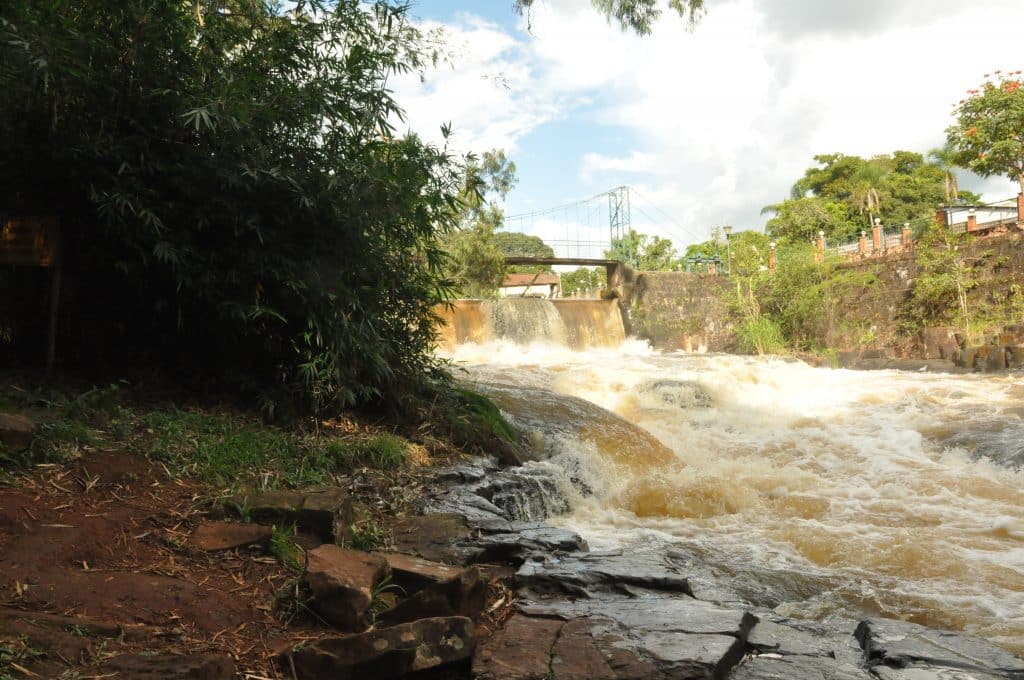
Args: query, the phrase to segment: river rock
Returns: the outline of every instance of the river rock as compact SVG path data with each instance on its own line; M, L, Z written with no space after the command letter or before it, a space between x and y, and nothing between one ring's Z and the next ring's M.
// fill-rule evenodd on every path
M354 516L351 500L347 491L337 487L299 491L281 490L257 491L237 494L229 500L243 517L259 524L296 525L299 529L313 534L327 543L334 543L345 536Z
M144 678L148 680L229 680L235 676L235 665L232 659L226 655L214 654L191 656L126 654L109 659L96 669L97 677L109 677L104 673L108 672L113 676L121 678Z
M308 553L308 563L304 577L313 595L313 606L325 620L347 631L362 631L367 627L366 615L372 602L373 591L388 574L387 562L380 556L362 552L343 549L334 545L324 545Z
M470 567L448 580L428 585L378 616L376 624L380 626L387 626L427 618L458 616L478 620L483 611L487 596L487 584L475 567Z
M606 619L582 618L565 622L556 618L538 618L517 614L479 648L473 662L473 675L480 680L601 680L665 678L665 674L649 661L642 658L624 645L624 637L613 632L616 624Z
M415 555L431 561L453 564L469 564L484 551L480 549L466 548L464 544L470 537L471 532L465 518L458 513L429 513L423 515L411 516L398 519L392 526L392 531L395 549L399 552Z
M459 515L463 517L466 524L474 529L491 532L507 532L511 530L509 519L505 515L503 511L489 500L475 492L472 488L459 486L452 489L438 498L428 503L424 509L427 514Z
M0 444L14 451L21 451L29 447L38 428L34 421L23 415L0 413Z
M780 654L767 653L747 657L735 668L730 676L730 680L872 680L873 676L866 671L853 664L841 662L827 657L804 656L798 655L785 656Z
M510 531L481 536L471 542L482 551L480 561L494 561L506 563L522 564L530 556L535 554L546 555L580 551L585 552L589 549L587 544L579 534L570 530L554 527L540 523L512 522L510 526Z
M320 680L324 678L335 680L385 680L451 664L470 658L473 653L476 641L473 623L467 618L457 617L423 619L389 628L376 629L362 634L319 640L301 648L285 653L281 659L281 665L290 672L293 667L297 680Z
M973 672L1005 677L1024 677L1024 661L1005 650L981 638L963 634L931 629L910 622L882 619L868 619L859 624L855 634L870 664L915 669L922 680L944 677L940 675L929 676L923 673L938 673L943 670ZM908 675L905 680L916 680L915 675Z
M958 328L949 326L943 327L930 327L922 329L921 336L925 359L941 359L952 360L954 353L960 351L960 344L959 340L962 336Z
M680 573L678 567L666 559L664 555L645 552L627 554L621 551L586 552L563 555L545 555L523 563L516 575L516 583L533 594L561 594L593 598L599 592L623 593L624 585L693 595L688 579Z
M558 599L530 602L519 606L524 615L555 617L567 620L587 620L591 622L591 635L602 649L608 645L640 659L646 659L666 678L720 678L743 657L746 636L758 619L745 611L731 609L685 596L632 589L634 596L568 600ZM615 640L606 645L602 640Z
M457 577L463 570L457 567L424 559L414 555L390 552L374 553L387 561L392 578L391 583L398 587L407 595L411 595L429 585Z
M481 645L474 656L472 667L473 676L479 680L544 680L550 677L552 648L565 622L559 619L529 617L518 613L506 622L503 628L497 631Z
M223 522L204 522L196 528L191 537L191 543L196 549L204 551L216 551L227 550L254 545L266 546L269 542L273 532L272 528L258 524Z

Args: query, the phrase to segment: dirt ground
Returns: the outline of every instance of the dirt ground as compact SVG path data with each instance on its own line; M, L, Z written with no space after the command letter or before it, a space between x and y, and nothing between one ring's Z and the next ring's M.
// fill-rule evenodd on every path
M236 678L286 678L270 659L287 646L326 635L306 613L290 610L296 575L258 547L206 554L190 547L190 534L198 522L217 512L215 499L198 483L170 478L160 465L131 454L93 452L69 464L40 466L14 486L0 488L0 677L91 678L128 676L109 670L120 654L229 654L236 662Z

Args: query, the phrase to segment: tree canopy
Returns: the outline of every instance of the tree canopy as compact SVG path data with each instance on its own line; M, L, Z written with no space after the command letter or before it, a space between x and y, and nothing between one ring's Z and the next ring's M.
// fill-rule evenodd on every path
M413 136L395 136L390 123L402 114L386 83L390 75L421 68L434 57L433 44L391 3L307 0L286 11L263 0L208 0L122 0L118 2L27 0L5 4L0 17L0 86L6 95L0 111L0 206L10 215L57 215L63 223L65 280L61 352L66 366L127 371L131 363L173 373L182 382L249 393L269 410L320 411L396 397L439 372L430 350L435 336L432 307L448 295L437 234L452 228L459 213L457 196L464 174L458 160ZM45 289L20 307L4 295L0 316L9 315L12 341L0 359L34 351L32 310L45 309ZM3 269L0 288L27 291L26 272Z
M1024 79L1021 71L1004 74L996 70L979 88L970 90L967 97L958 104L956 111L956 123L947 129L948 144L956 149L955 162L984 177L1002 175L1019 184L1020 190L1024 194Z
M610 250L605 252L605 258L624 261L632 267L641 271L660 271L673 269L678 262L678 256L670 239L638 233L631 229L622 238L613 240Z
M928 163L922 154L907 150L866 158L838 153L814 156L817 166L807 169L794 185L789 198L781 203L765 207L762 213L774 214L766 223L766 230L776 238L804 242L816 238L819 231L824 231L827 238L853 238L861 231L870 230L874 219L878 218L888 225L931 220L937 206L944 202L947 191L955 182L955 175L947 159L937 158L935 163ZM977 199L973 194L960 192L966 200Z

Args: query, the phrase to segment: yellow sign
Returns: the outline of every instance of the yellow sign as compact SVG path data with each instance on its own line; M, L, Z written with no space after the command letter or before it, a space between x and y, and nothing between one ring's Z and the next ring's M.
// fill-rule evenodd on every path
M51 217L25 217L6 219L0 228L0 264L8 264L28 266L50 267L54 266L59 250L59 231L57 218Z

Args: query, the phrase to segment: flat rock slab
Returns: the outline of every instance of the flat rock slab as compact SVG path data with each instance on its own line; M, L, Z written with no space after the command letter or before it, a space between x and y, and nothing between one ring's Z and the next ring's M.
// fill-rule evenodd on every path
M387 563L382 556L356 551L346 550L334 545L324 545L308 553L308 562L304 578L313 595L313 606L325 620L347 631L363 631L367 626L366 616L372 601L374 588L385 579L388 573Z
M794 627L765 620L760 620L747 635L748 646L757 653L790 656L796 655L841 658L860 658L862 655L852 634L840 637L832 634L807 632Z
M283 490L257 491L237 494L229 500L244 519L250 519L255 523L277 525L296 525L299 529L313 534L326 542L333 543L347 535L347 528L353 520L354 514L351 500L346 489L332 487L299 491Z
M191 537L192 546L198 550L207 551L216 551L227 550L254 545L266 546L269 542L273 532L272 528L257 524L218 522L204 522L197 527Z
M297 680L320 680L327 678L334 680L384 680L403 677L408 674L452 664L470 658L476 645L474 625L469 619L460 617L422 619L414 622L345 637L323 639L285 654L279 661L288 674L293 667Z
M893 668L885 666L874 666L871 677L880 680L1006 680L1006 678L1018 678L1022 676L994 675L977 671L970 671L945 668L925 667Z
M386 560L391 571L392 583L402 589L406 595L411 595L429 585L454 578L462 572L462 568L428 560L414 555L390 552L375 553Z
M1024 678L1024 661L1005 650L981 638L963 634L930 629L910 622L882 619L868 619L859 624L855 634L870 663L900 668L916 667L923 672L932 667L934 672L944 669L985 673L999 676Z
M579 551L586 552L589 548L585 540L575 532L538 523L511 522L509 532L495 533L483 536L472 541L472 545L483 552L477 559L484 561L510 562L520 564L535 554L544 555Z
M23 415L0 413L0 444L14 451L20 451L28 448L38 428L34 421Z
M731 609L682 595L672 597L650 593L642 593L639 597L625 598L559 600L531 603L521 606L522 611L529 615L559 616L566 619L586 617L603 617L614 621L626 629L637 633L656 632L670 632L694 634L726 635L744 639L757 621L756 617L746 611Z
M135 678L151 680L231 680L235 675L235 665L232 659L225 655L210 654L197 656L157 655L153 656L135 655L124 655L116 657L105 662L95 677L105 677L104 673L112 673L121 678Z
M866 671L850 663L843 663L827 657L801 656L803 655L786 656L775 654L766 654L747 657L735 668L730 676L730 680L872 680L873 676Z
M487 584L476 567L469 567L451 579L431 584L408 597L389 610L382 612L375 623L380 626L385 626L414 621L419 619L458 616L469 618L474 621L479 620L485 606L487 597Z
M689 582L671 562L658 560L656 555L642 554L626 554L621 551L548 555L542 559L525 561L516 574L517 585L527 589L532 593L549 594L564 594L576 596L593 597L599 592L609 592L622 593L624 585L693 595Z
M479 549L467 551L461 544L469 538L471 533L464 517L455 513L431 513L423 515L399 518L392 526L394 545L398 552L412 554L431 561L454 564L465 564L472 561L483 552Z
M505 626L496 632L481 645L474 656L472 667L473 676L479 680L544 680L550 677L552 649L565 622L559 619L529 617L517 613L506 622Z

